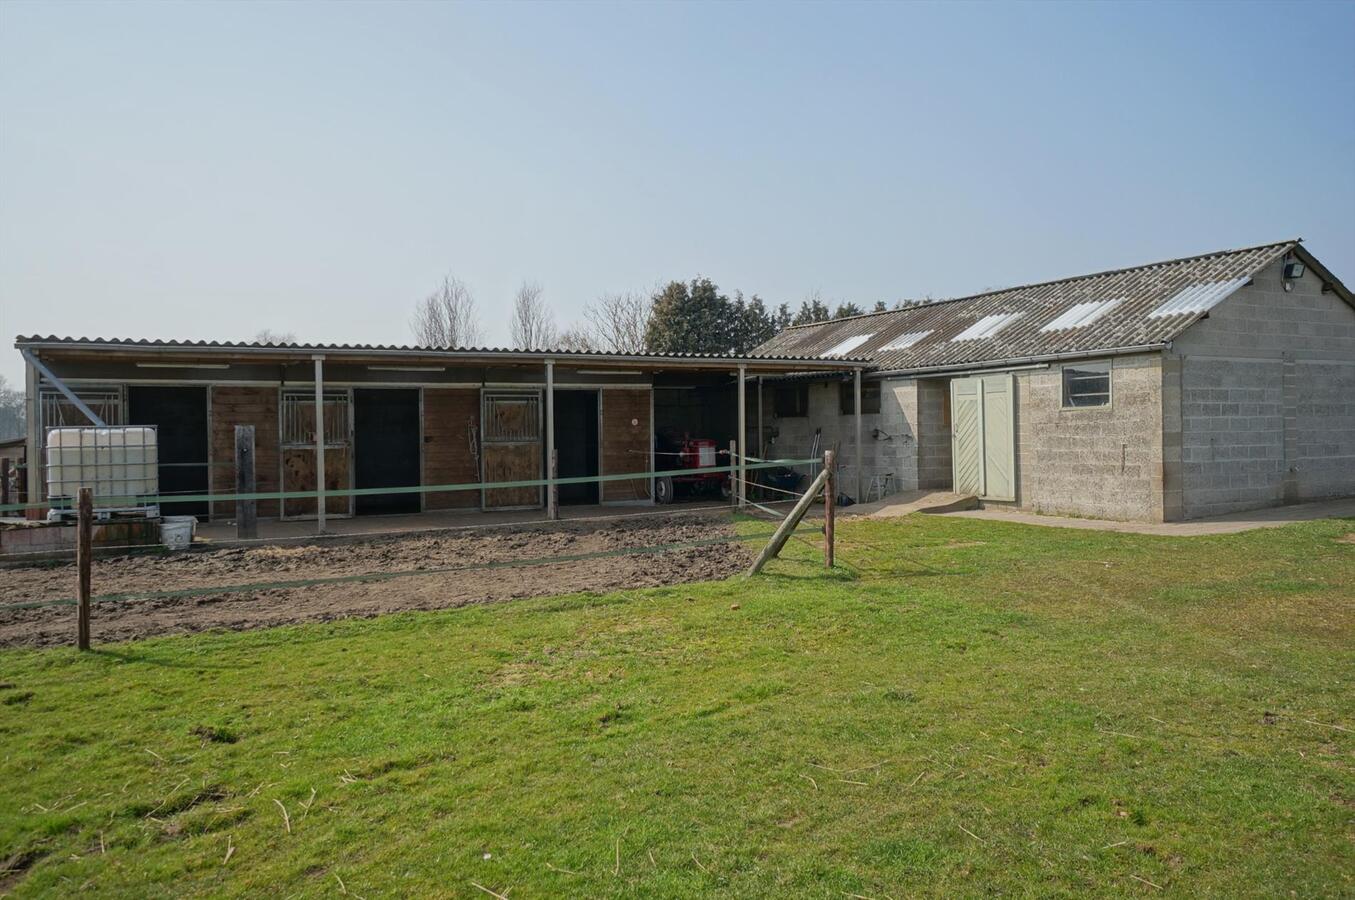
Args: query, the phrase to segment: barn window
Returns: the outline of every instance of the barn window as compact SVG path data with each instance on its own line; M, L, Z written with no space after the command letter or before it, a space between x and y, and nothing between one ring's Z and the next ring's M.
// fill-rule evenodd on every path
M879 414L881 407L881 381L862 381L862 414ZM854 382L841 382L840 387L840 410L842 415L854 415Z
M808 385L802 384L780 387L776 389L774 397L774 405L775 415L780 418L806 417L808 413Z
M315 396L313 390L287 391L282 392L280 409L281 429L281 442L284 447L312 447L315 443ZM325 446L341 446L347 442L349 433L349 396L346 390L327 390L323 392L325 440Z
M1110 365L1107 361L1099 363L1081 363L1063 367L1063 407L1067 408L1103 406L1110 404L1111 390Z

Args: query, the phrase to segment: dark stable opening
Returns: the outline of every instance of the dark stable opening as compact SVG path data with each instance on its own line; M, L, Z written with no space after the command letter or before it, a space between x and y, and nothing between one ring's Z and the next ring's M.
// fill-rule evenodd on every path
M585 477L598 475L598 396L596 390L584 391L556 390L554 398L555 447L558 457L558 477ZM558 485L559 504L595 504L599 502L598 482Z
M157 441L159 492L162 496L207 494L209 490L209 446L206 387L169 387L133 386L128 389L128 424L157 426ZM207 502L161 502L162 514L207 516Z
M419 391L411 389L355 389L354 394L354 476L356 488L408 487L420 485L419 444ZM415 512L420 510L419 493L410 492L393 494L356 495L355 511L358 515Z

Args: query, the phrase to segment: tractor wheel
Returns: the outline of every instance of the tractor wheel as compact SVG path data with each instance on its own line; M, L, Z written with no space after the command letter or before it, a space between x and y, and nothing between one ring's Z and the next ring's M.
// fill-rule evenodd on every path
M656 503L663 505L672 503L674 498L674 487L672 478L667 476L655 478L654 489Z

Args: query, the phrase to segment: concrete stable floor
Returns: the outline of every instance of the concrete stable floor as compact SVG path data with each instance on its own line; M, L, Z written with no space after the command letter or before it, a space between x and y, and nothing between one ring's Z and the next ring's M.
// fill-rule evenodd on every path
M1127 522L1046 515L1005 508L975 508L974 498L945 492L899 492L881 501L842 508L843 517L893 518L920 512L1053 527L1173 536L1192 536L1233 533L1323 518L1355 518L1355 498L1276 507L1180 522L1166 523ZM543 509L508 511L455 510L396 515L328 518L325 535L348 538L457 529L506 527L546 523ZM661 506L587 505L561 506L561 520L597 520L641 516L721 513L731 509L727 501L698 501ZM308 540L317 537L314 520L260 520L257 540L282 542ZM237 541L234 522L200 522L197 531L198 539L226 546ZM776 503L775 509L788 510L790 503Z
M324 536L347 537L418 533L454 529L506 527L547 523L544 510L538 509L484 512L472 509L371 516L327 517ZM664 505L566 505L560 507L560 520L605 520L611 518L728 511L731 505L726 501L699 501ZM284 520L262 519L258 522L258 541L299 541L317 538L315 519ZM237 541L235 522L227 521L199 522L196 533L197 539L225 546Z

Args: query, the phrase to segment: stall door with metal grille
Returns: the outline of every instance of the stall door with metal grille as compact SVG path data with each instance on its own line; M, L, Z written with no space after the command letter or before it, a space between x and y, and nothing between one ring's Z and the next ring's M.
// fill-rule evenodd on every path
M953 448L953 490L958 493L975 495L987 500L1015 500L1014 418L1013 409L1014 388L1011 374L958 378L951 381Z
M539 480L543 477L543 424L540 392L487 390L482 393L482 481L488 483ZM540 486L485 489L482 494L483 509L517 509L541 506L544 496Z

